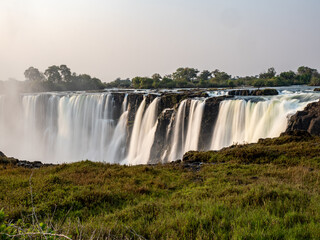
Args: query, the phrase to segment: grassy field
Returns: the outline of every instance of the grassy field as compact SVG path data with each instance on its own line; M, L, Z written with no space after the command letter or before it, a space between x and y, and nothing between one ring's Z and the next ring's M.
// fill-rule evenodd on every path
M283 136L279 138L263 140L256 144L234 146L218 152L191 152L185 155L185 162L172 164L148 166L124 166L95 163L88 161L41 168L33 170L2 163L0 167L0 210L0 231L5 232L11 222L15 225L10 228L21 227L25 229L40 225L44 232L60 233L75 239L253 239L320 239L320 138L307 136ZM12 239L5 235L0 233L0 239ZM191 163L200 161L204 163L195 166Z

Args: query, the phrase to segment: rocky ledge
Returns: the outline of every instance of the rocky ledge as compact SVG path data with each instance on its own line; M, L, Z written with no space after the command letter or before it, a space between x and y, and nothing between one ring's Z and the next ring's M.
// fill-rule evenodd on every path
M275 89L260 89L252 90L245 89L241 90L233 90L229 91L229 95L232 96L264 96L277 95L279 94L277 90Z
M300 111L299 111L295 114L289 119L288 126L285 132L289 132L295 130L303 130L315 135L320 135L320 101L308 104L304 110Z
M13 165L19 167L32 168L36 169L37 168L45 167L46 166L51 166L55 164L45 164L39 161L30 162L30 161L23 160L19 160L15 158L9 157L7 157L4 153L0 151L0 164L5 165Z

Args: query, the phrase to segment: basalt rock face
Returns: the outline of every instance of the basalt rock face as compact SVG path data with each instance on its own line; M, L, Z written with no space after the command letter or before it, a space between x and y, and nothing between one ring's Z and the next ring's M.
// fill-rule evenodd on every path
M133 125L134 121L135 115L140 105L143 100L143 94L129 94L127 98L128 104L128 129L129 131L132 130Z
M179 104L182 100L187 99L197 98L208 97L208 95L205 91L201 90L185 90L185 91L177 93L163 93L161 96L161 98L159 104L159 112L161 112L165 109L169 108L173 108Z
M288 126L286 130L287 133L294 130L303 130L315 135L320 135L320 101L318 102L308 104L306 108L302 111L299 111L291 117L288 123Z
M229 91L229 95L232 96L257 96L278 95L278 91L275 89L264 89L250 90L244 89L242 90L233 90Z
M114 119L118 120L120 118L122 110L120 106L122 106L122 104L124 100L126 94L124 93L114 93L112 94L113 102L113 110L112 114Z
M153 145L151 151L150 159L149 163L153 164L159 162L159 160L162 160L162 154L169 150L169 146L170 138L169 140L170 133L172 129L172 120L174 113L175 115L174 109L165 109L165 110L161 112L160 116L158 118L158 122Z
M162 158L168 155L170 151L172 136L173 136L175 119L177 116L178 104L174 102L166 102L168 98L172 99L173 96L181 101L185 99L185 97L179 94L174 95L170 95L166 96L164 103L162 107L167 106L161 113L158 118L158 122L155 134L154 144L153 144L149 163L157 163L160 159L165 162L169 159ZM201 122L201 126L199 142L199 150L207 149L210 147L213 128L217 119L218 114L219 110L220 102L228 98L232 98L232 96L223 96L219 97L215 97L207 99L205 105L203 114ZM187 124L189 120L189 114L191 102L190 94L185 104L185 122L184 126L186 131ZM161 97L159 105L163 100Z
M201 125L201 128L199 142L199 148L200 150L209 149L211 143L211 139L214 126L218 116L220 103L224 100L230 98L232 98L232 96L223 96L219 97L213 97L206 100L205 107L203 114Z

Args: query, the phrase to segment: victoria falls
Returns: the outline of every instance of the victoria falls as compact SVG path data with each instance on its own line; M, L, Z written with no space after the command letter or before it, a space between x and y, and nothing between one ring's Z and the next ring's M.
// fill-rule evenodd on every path
M197 151L218 150L235 144L252 143L256 142L261 138L279 137L286 129L289 118L298 111L303 109L309 103L317 101L320 97L320 93L313 91L313 87L289 87L275 88L277 96L230 96L234 90L164 90L156 91L116 90L92 93L82 92L64 92L25 94L17 96L0 96L0 127L2 136L0 140L0 148L6 153L17 158L48 163L66 163L84 160L88 160L129 165L172 162L182 158L183 154L191 150Z
M197 1L167 0L158 1L138 0L67 0L0 0L0 240L221 240L307 240L320 239L320 0L295 1L291 0L201 0Z

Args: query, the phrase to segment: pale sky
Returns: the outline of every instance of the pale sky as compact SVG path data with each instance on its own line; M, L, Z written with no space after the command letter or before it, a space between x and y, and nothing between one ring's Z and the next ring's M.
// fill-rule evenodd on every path
M320 0L0 0L0 80L11 78L24 80L23 72L32 65L42 71L51 65L67 64L73 72L90 74L106 82L112 81L118 77L150 76L154 73L167 74L174 72L178 67L194 67L200 70L206 69L210 70L219 69L235 76L254 75L274 66L277 71L295 70L302 65L320 69Z

